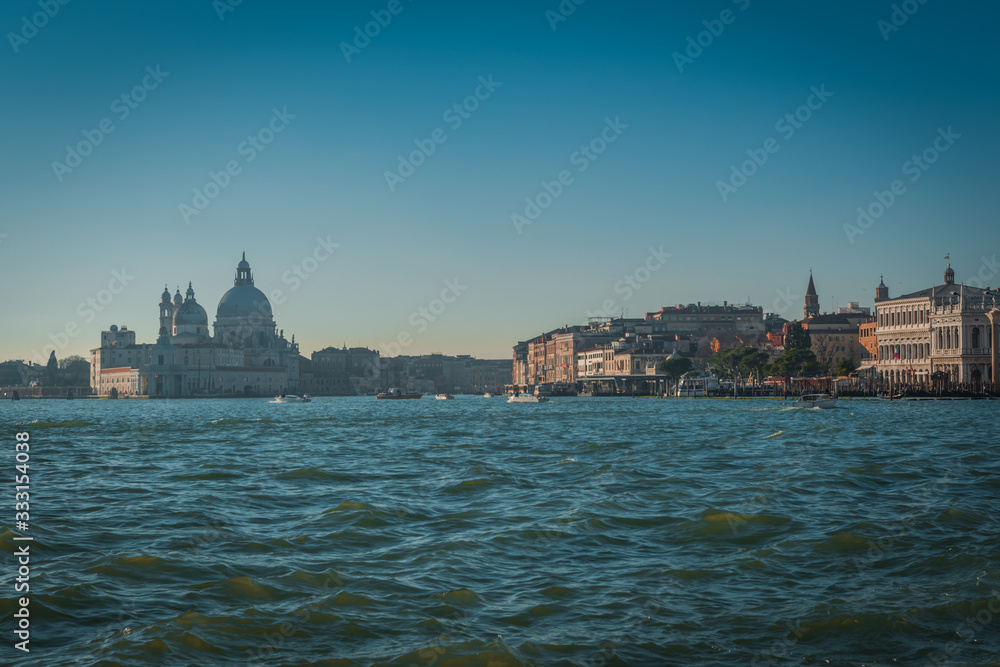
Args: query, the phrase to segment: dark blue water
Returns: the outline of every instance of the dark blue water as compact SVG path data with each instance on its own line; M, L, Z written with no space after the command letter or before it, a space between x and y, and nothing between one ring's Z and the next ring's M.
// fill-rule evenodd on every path
M772 400L565 399L535 406L461 396L453 401L376 401L371 398L322 398L303 405L274 405L262 400L170 401L24 401L0 405L5 494L2 664L55 665L773 665L980 665L1000 663L1000 468L997 429L1000 402L843 402L836 411L797 410ZM13 431L31 432L31 655L13 649Z

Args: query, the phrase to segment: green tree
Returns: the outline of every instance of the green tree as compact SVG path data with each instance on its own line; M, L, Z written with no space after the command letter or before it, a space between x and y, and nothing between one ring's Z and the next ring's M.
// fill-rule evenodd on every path
M89 386L90 362L79 356L70 356L59 361L61 379L60 383L66 386Z
M691 370L693 366L691 359L686 357L674 357L664 360L659 366L659 370L670 380L675 381L680 378L683 374Z
M721 350L713 356L711 362L721 377L732 377L741 367L742 360L749 355L757 351L753 346L739 346L725 350Z
M50 385L55 385L58 374L59 367L54 350L50 352L50 356L47 363L47 376Z
M811 337L809 331L799 323L793 322L788 325L787 333L784 338L784 347L786 351L794 349L800 349L807 350L811 349Z
M858 368L857 367L853 359L849 358L846 358L841 361L837 367L837 376L847 376Z
M815 355L810 349L788 349L765 368L767 374L785 377L803 375L817 375L826 372L823 364L817 361Z
M756 349L742 357L739 365L747 377L756 377L757 381L760 381L762 373L769 362L769 356L764 352Z

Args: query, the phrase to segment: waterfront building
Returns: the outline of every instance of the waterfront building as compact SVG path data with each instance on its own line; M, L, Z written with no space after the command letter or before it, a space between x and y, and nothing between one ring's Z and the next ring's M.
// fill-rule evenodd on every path
M714 337L728 344L760 345L765 339L764 309L749 304L740 306L723 302L722 306L695 304L662 307L659 311L648 313L642 318L592 318L587 325L567 325L514 345L512 383L519 385L534 385L559 382L572 385L581 379L580 368L586 368L586 360L581 367L580 352L596 350L621 339L637 341L656 341L669 353L673 348L687 354L691 349L693 340L709 340ZM621 366L633 363L620 358Z
M299 363L298 345L277 329L268 299L254 284L251 268L244 255L238 265L233 287L224 294L217 307L213 333L209 328L207 312L197 301L191 283L183 298L178 289L173 298L165 287L159 303L159 336L154 344L137 344L135 332L113 325L101 334L101 346L91 350L91 388L98 396L125 395L172 397L183 396L262 395L298 391Z
M812 315L802 320L801 326L809 332L811 343L811 349L819 362L823 363L831 372L835 372L842 361L851 360L856 367L860 365L861 357L859 335L860 337L859 325L868 318L862 312L853 314L820 314Z
M722 306L697 304L679 305L672 307L662 307L659 311L646 313L645 319L652 325L651 333L696 336L719 336L737 339L742 344L755 345L766 333L763 308L758 306L730 304L725 300Z
M859 344L860 358L859 369L869 369L874 367L877 362L878 345L877 330L877 319L874 317L870 317L863 322L859 324L859 335L858 340Z
M829 372L834 373L842 361L851 360L856 368L860 365L862 356L860 340L860 324L870 317L870 309L860 307L858 302L849 302L849 306L839 308L836 313L820 313L819 299L811 270L803 305L804 318L798 323L810 334L811 349L818 361L826 366ZM788 324L783 328L787 335Z
M300 388L302 392L314 395L361 395L373 393L381 388L382 361L379 352L365 347L357 347L347 348L345 344L342 348L328 347L312 353L308 363L303 364L300 373Z
M473 359L473 392L496 392L511 381L512 369L511 361L507 359Z
M544 383L564 382L570 384L575 383L577 378L577 353L583 349L608 342L617 337L613 330L624 329L624 325L619 320L617 325L612 325L613 320L602 318L593 320L589 326L565 326L520 343L514 347L514 366L511 378L515 384L532 386Z
M867 316L871 316L871 309L868 307L860 307L859 302L849 302L847 307L838 307L836 313L837 314L861 314Z
M658 366L677 350L666 349L665 342L631 335L615 341L579 352L576 357L577 375L580 380L617 376L623 377L634 376L644 376L656 374Z
M943 284L892 298L881 283L877 292L876 308L877 368L879 375L898 384L929 385L937 378L944 378L953 383L996 381L998 333L996 324L1000 318L1000 291L955 283L955 273L949 262L945 271Z

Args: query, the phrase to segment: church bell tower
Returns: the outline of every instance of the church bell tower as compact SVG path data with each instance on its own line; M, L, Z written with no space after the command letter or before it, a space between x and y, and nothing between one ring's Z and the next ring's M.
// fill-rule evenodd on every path
M804 318L817 315L819 314L819 299L815 288L811 270L810 273L810 277L804 301Z

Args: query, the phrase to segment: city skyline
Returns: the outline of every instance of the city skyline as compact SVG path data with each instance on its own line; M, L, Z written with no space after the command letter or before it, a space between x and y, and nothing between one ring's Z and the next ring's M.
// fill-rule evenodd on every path
M650 8L637 4L513 3L497 8L401 1L341 7L276 7L226 2L99 10L69 2L36 20L39 2L10 2L0 12L7 44L0 68L13 92L3 114L5 217L0 223L0 262L9 270L4 305L13 315L0 322L0 359L26 359L67 335L56 356L85 356L109 325L126 325L146 341L156 339L156 305L165 283L171 293L191 282L210 313L232 280L232 266L246 250L260 288L272 298L275 317L305 352L343 344L389 350L402 333L413 339L400 354L440 353L507 359L514 343L593 314L641 314L679 303L749 303L797 320L811 268L824 312L854 301L870 306L882 274L893 296L936 284L948 260L963 283L1000 286L991 175L1000 137L992 121L998 61L989 28L998 10L963 4L850 2L833 9L763 6L746 0Z

